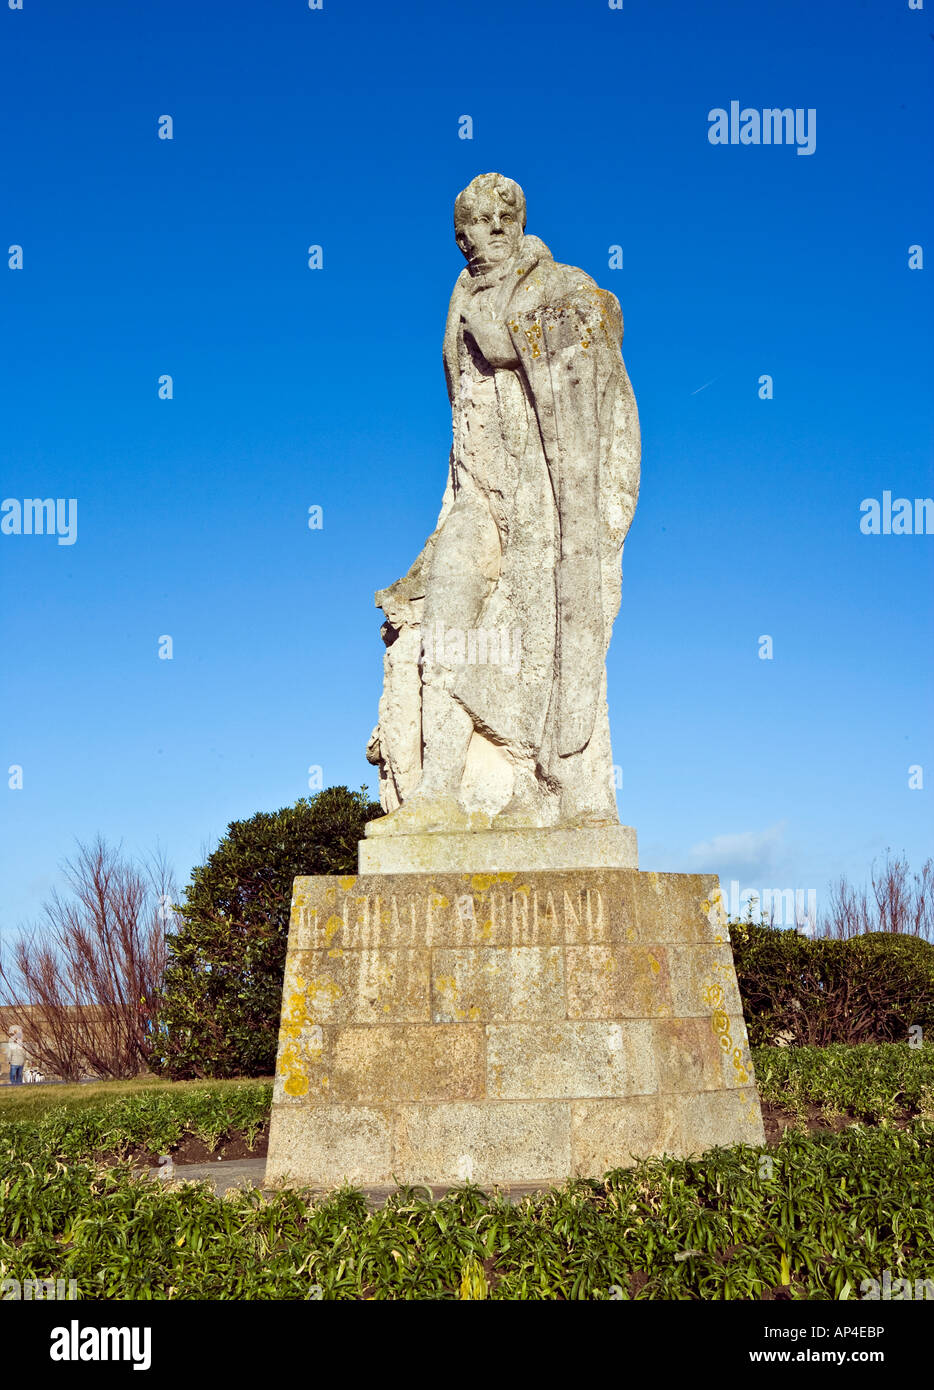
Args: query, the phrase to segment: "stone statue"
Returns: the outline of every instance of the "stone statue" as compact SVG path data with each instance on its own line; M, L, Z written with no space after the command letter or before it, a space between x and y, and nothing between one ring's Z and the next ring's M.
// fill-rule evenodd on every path
M368 835L536 827L618 826L607 711L605 658L620 601L622 547L636 507L640 472L640 438L636 404L621 354L623 325L619 301L581 270L555 262L542 240L525 234L526 200L518 184L494 172L476 177L454 202L455 236L467 264L454 285L444 334L443 359L454 421L447 486L436 528L405 577L375 595L385 615L384 690L366 756L379 767L381 803L388 815L368 826Z
M762 1119L718 881L713 875L639 873L636 828L619 824L611 775L605 658L620 599L622 547L637 501L640 452L637 412L621 356L622 320L618 302L579 269L556 263L541 241L526 234L522 189L496 173L475 178L455 202L455 233L468 264L453 289L444 341L444 361L454 420L449 476L437 526L406 576L376 595L384 614L385 679L368 755L379 767L384 815L367 825L355 873L294 879L266 1179L317 1187L395 1183L536 1185L592 1177L651 1154L697 1155L715 1145L764 1144Z

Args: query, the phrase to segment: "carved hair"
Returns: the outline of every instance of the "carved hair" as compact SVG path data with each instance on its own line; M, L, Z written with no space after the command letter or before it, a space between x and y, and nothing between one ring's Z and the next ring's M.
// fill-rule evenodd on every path
M496 193L502 201L514 211L524 232L526 223L526 200L522 189L516 182L497 173L487 173L478 176L456 197L454 208L454 227L457 236L470 218L477 202L483 194Z

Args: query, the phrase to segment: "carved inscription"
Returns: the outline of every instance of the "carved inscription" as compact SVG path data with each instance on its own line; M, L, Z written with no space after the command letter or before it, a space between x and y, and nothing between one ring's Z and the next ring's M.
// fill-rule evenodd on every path
M302 946L306 949L336 948L362 950L412 946L518 946L603 944L613 936L604 897L599 889L589 888L555 893L521 885L513 889L458 894L451 899L437 892L380 895L348 893L332 905L301 903L299 917Z

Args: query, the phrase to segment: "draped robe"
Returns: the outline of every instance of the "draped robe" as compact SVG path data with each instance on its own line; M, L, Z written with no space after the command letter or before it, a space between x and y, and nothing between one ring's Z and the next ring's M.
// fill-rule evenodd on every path
M420 694L425 677L424 642L435 640L433 676L470 715L475 731L462 786L464 805L496 813L508 800L527 798L541 824L557 822L562 792L574 782L610 820L616 818L606 704L605 658L620 599L622 545L635 508L639 487L640 437L635 401L621 355L622 317L617 299L579 269L557 263L539 238L524 235L514 259L482 276L462 271L452 294L444 340L444 362L452 408L453 439L446 492L436 529L407 575L376 597L387 616L384 693L367 756L380 766L383 808L393 810L416 785L421 771ZM507 634L500 646L522 649L518 673L510 662L448 661L438 650L444 631L458 627L458 618L487 633ZM478 308L506 329L519 366L495 367L485 360L467 325ZM484 576L478 601L477 572Z

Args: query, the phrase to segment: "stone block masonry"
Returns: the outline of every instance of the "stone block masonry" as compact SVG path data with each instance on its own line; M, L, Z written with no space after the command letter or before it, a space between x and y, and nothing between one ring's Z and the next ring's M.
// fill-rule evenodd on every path
M295 879L266 1178L312 1185L479 1182L485 1185L559 1182L570 1176L596 1176L650 1154L690 1155L718 1144L765 1143L761 1115L728 936L713 876L644 873L624 868L513 873L420 873Z

